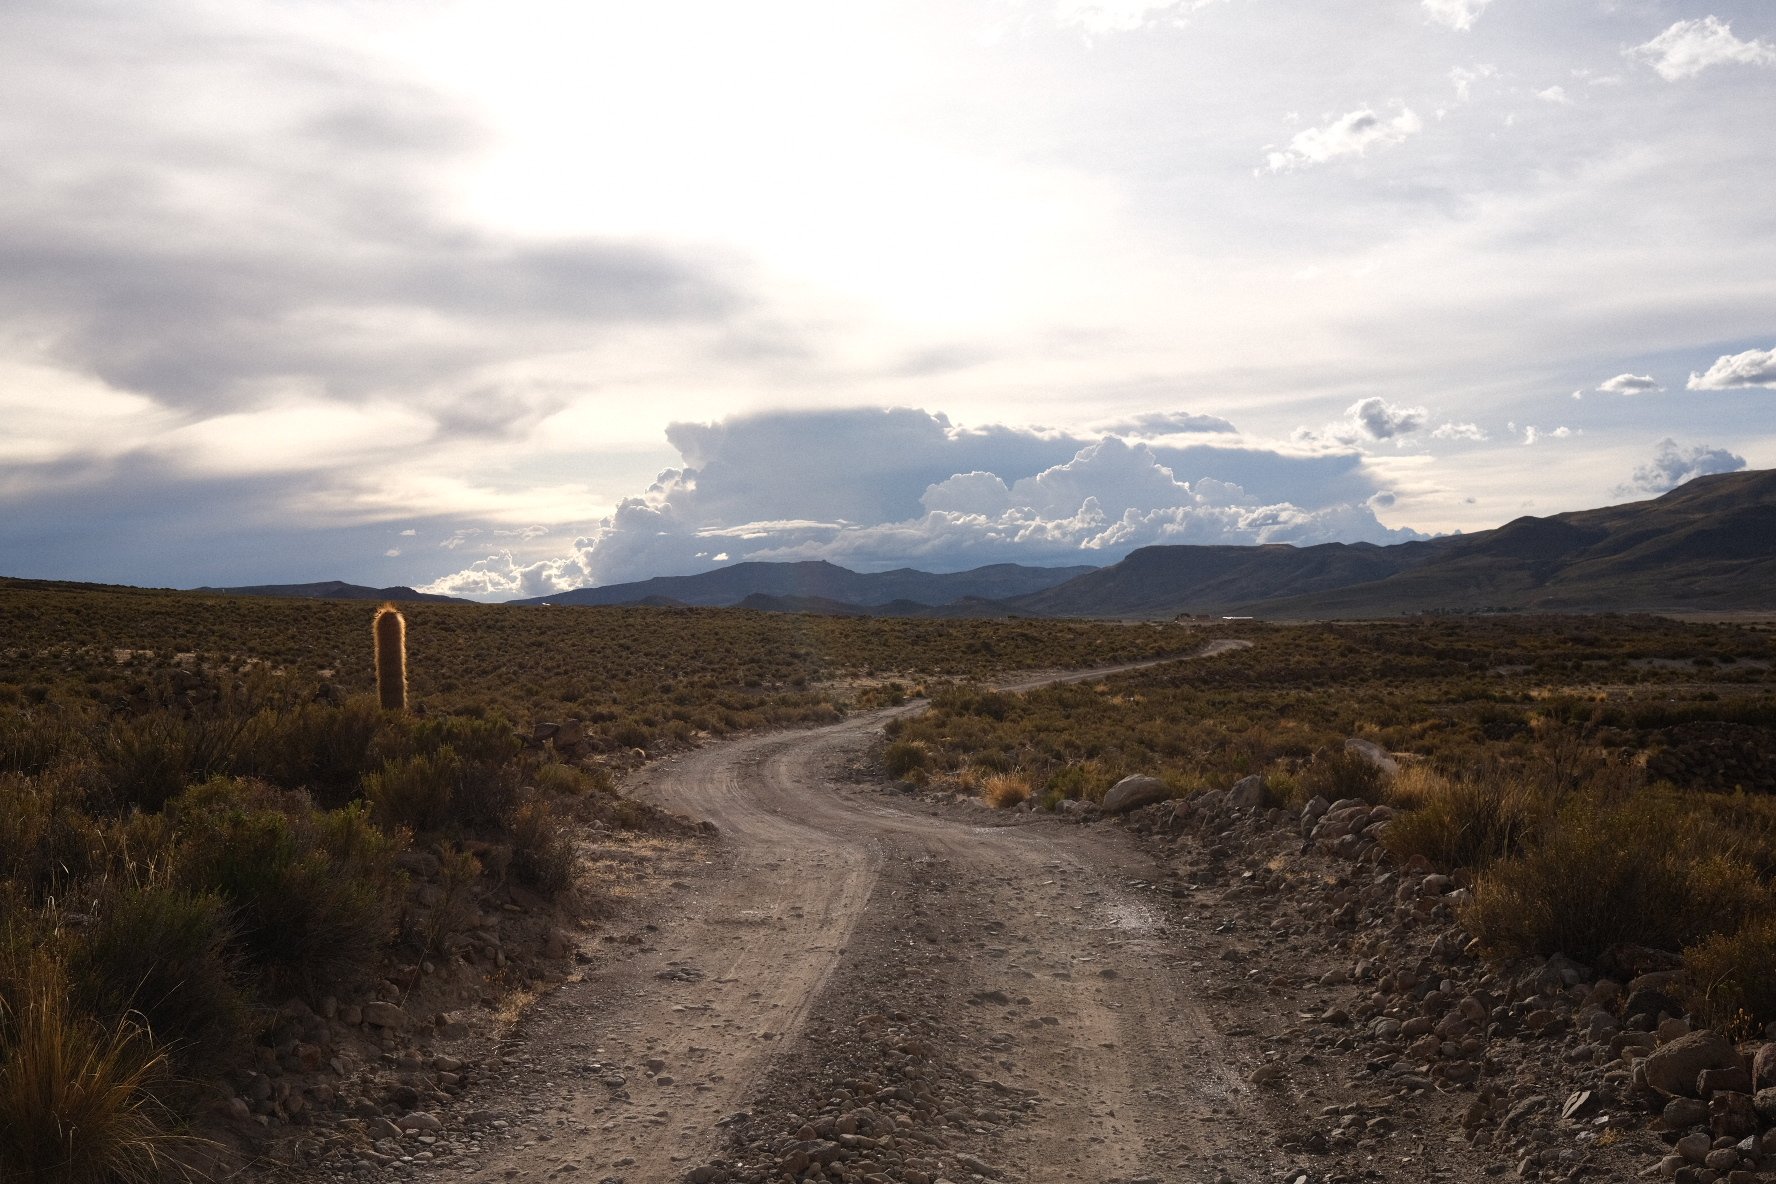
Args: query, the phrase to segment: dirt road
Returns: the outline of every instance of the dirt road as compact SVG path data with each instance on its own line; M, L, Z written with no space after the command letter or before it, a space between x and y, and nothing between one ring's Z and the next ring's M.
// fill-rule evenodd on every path
M688 1178L781 1179L786 1140L806 1147L855 1133L829 1119L854 1108L898 1138L863 1140L876 1175L833 1164L825 1179L1107 1181L1294 1180L1273 1135L1292 1119L1289 1096L1247 1084L1259 1057L1236 1013L1209 997L1230 970L1209 952L1211 935L1236 927L1192 906L1173 872L1121 832L888 795L864 773L864 755L899 708L811 731L762 735L713 746L657 766L632 793L720 827L703 863L680 869L649 927L599 947L583 981L566 985L528 1017L503 1059L507 1084L481 1100L510 1121L450 1163L425 1164L427 1179L490 1181L551 1178L653 1184ZM1403 1178L1452 1179L1418 1165Z

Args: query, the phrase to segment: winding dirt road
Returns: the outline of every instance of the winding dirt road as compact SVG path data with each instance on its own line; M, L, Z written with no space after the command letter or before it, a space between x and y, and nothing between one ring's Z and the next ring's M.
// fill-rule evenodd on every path
M584 981L568 984L532 1012L507 1055L509 1112L520 1134L426 1177L479 1182L543 1178L650 1184L683 1180L709 1161L744 1150L750 1123L758 1151L822 1101L877 1043L889 1073L915 1032L978 1104L946 1115L927 1141L903 1114L901 1143L921 1147L925 1169L867 1179L1125 1182L1276 1180L1252 1147L1281 1122L1276 1100L1246 1084L1255 1056L1230 1016L1210 1001L1193 927L1206 934L1216 921L1187 912L1164 867L1122 832L895 797L863 783L862 760L885 722L913 705L815 730L767 734L713 746L656 766L631 793L720 827L706 863L679 870L652 924L625 944L602 944ZM1011 690L1107 672L1029 679ZM1243 643L1222 641L1192 656L1206 658Z

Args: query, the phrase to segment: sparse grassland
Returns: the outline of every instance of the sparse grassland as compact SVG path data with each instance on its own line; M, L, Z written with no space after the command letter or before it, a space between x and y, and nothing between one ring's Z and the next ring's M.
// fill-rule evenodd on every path
M612 792L612 773L642 758L735 731L834 720L851 709L902 702L913 687L1032 669L1109 664L1191 649L1192 631L1170 626L1032 622L934 622L790 617L714 610L407 606L408 712L382 711L375 696L370 604L256 599L0 582L0 1178L79 1184L155 1178L177 1160L183 1123L214 1096L205 1084L287 1051L273 1032L290 999L318 1007L383 974L409 981L429 959L475 957L476 943L460 939L478 893L523 890L544 901L570 891L583 874L573 837L576 822L643 829L660 821L651 811ZM538 721L582 720L574 762L524 741ZM1009 775L993 791L1011 800L1028 788Z
M884 762L891 774L919 785L984 795L1004 777L1029 786L1035 804L1051 808L1066 798L1097 800L1125 774L1156 774L1183 795L1264 773L1272 801L1297 809L1314 796L1386 803L1400 811L1382 841L1402 862L1418 857L1473 878L1466 923L1499 958L1559 952L1590 960L1622 942L1688 953L1692 1008L1714 1022L1776 1020L1769 975L1776 955L1776 647L1768 630L1621 616L1456 618L1238 629L1254 645L1210 662L1159 667L1015 696L963 684L938 691L929 713L893 723ZM1407 763L1391 780L1344 749L1346 737L1371 739ZM993 793L993 804L1015 805L1015 795Z

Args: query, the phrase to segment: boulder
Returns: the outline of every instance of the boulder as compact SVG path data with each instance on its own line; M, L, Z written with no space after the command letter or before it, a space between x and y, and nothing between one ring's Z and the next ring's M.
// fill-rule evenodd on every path
M1760 1089L1776 1085L1776 1043L1765 1043L1758 1048L1753 1061L1753 1083Z
M1666 1095L1698 1096L1698 1078L1704 1071L1737 1068L1740 1062L1734 1048L1724 1037L1710 1030L1700 1030L1681 1037L1653 1051L1644 1060L1648 1086Z
M1131 775L1117 782L1106 794L1101 804L1103 810L1110 814L1120 814L1170 798L1172 794L1166 783L1154 777L1143 775Z
M362 1009L363 1022L370 1025L396 1031L404 1030L408 1025L408 1017L402 1008L392 1002L377 1000L365 1004Z
M1264 777L1255 774L1242 778L1228 790L1227 803L1232 808L1246 810L1262 809L1265 804L1266 796Z

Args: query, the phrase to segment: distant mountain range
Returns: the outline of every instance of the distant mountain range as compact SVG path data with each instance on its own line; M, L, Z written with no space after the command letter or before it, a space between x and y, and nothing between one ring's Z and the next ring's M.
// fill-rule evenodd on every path
M762 597L773 606L822 602L835 607L877 607L905 601L914 606L940 607L968 599L1002 600L1038 592L1099 569L1089 566L1049 568L1000 563L955 573L936 574L905 568L876 573L860 573L824 561L780 562L744 562L694 575L652 578L644 581L588 588L510 602L515 604L604 605L647 603L713 607L738 606L752 597Z
M314 598L408 602L471 603L460 598L420 592L410 587L396 586L378 589L336 581L322 581L317 583L231 587L198 587L190 591L209 594L290 598Z
M516 605L651 605L725 607L834 615L943 616L1168 617L1182 613L1266 617L1368 617L1412 612L1518 610L1555 611L1776 610L1776 469L1699 477L1653 500L1515 521L1493 530L1388 546L1366 544L1146 547L1111 566L1046 568L1004 563L943 575L908 569L863 574L822 561L785 563L745 562L691 576L662 577L509 602ZM437 602L456 600L403 587L376 589L337 582L196 590L209 593Z
M1183 612L1271 617L1366 617L1407 612L1512 610L1585 611L1776 609L1776 470L1699 477L1654 500L1538 518L1522 517L1494 530L1398 545L1332 544L1308 547L1150 547L1133 552L1120 563L1042 592L1005 601L1005 611L1046 616L1159 616Z

